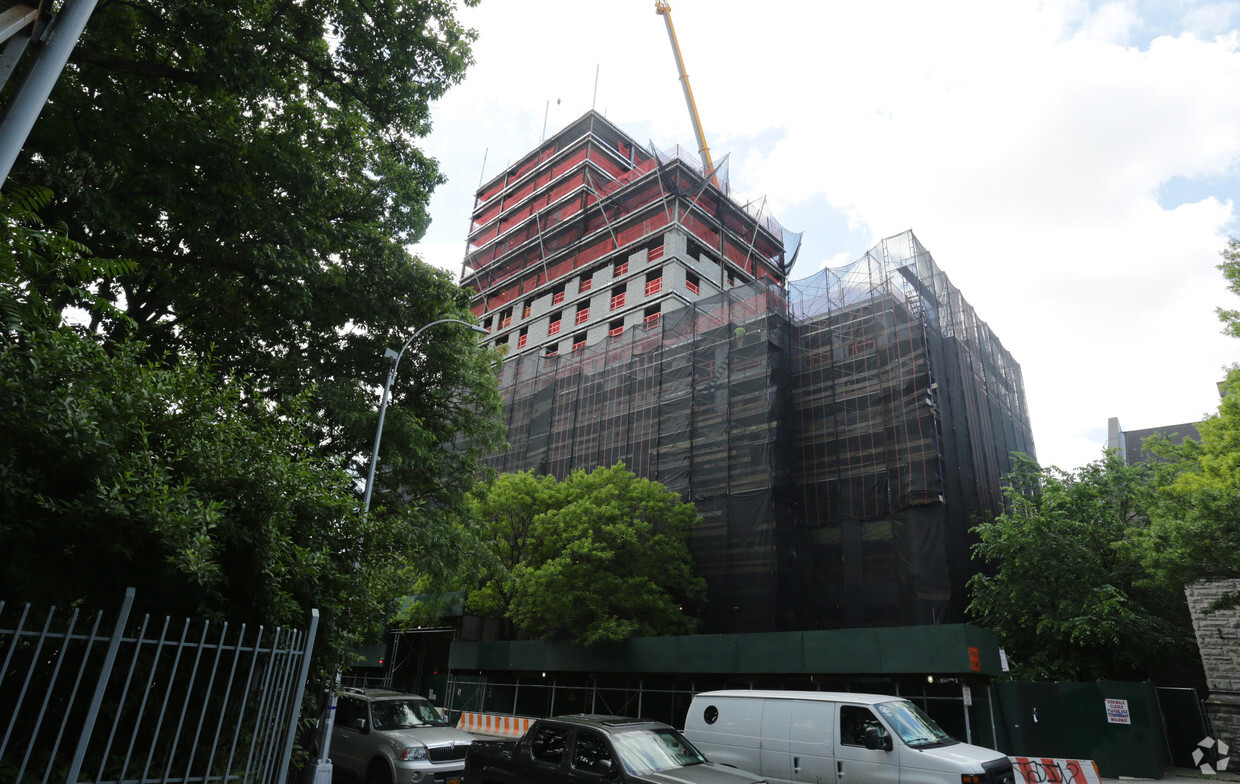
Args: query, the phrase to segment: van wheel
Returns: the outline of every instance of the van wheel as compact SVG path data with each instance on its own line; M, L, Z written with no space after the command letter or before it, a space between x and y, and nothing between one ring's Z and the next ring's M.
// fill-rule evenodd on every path
M392 775L386 764L379 760L376 760L372 762L367 771L366 784L392 784Z

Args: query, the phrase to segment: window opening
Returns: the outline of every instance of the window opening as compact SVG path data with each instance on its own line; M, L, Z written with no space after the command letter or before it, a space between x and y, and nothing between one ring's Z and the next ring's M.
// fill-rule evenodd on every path
M662 288L662 268L646 274L645 293L648 296L659 292Z
M613 289L610 304L610 309L613 310L619 309L625 305L626 293L625 288L622 286Z

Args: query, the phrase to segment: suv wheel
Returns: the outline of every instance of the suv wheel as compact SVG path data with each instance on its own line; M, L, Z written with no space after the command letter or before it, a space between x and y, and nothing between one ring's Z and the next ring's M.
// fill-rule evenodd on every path
M392 784L392 775L387 765L382 760L373 760L367 771L366 784Z

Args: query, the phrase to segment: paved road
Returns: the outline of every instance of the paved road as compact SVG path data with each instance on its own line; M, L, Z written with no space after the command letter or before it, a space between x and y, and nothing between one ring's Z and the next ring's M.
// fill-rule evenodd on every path
M1143 782L1159 782L1159 784L1208 784L1212 782L1234 782L1240 784L1240 773L1229 771L1225 771L1213 776L1205 776L1199 770L1191 768L1169 768L1161 779L1152 779L1125 777L1117 778L1100 778L1101 784L1131 784ZM511 738L473 732L472 734L480 740L515 740Z

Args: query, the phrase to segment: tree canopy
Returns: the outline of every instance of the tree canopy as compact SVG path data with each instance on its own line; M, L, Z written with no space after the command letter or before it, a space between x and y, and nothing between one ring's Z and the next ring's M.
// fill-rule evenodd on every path
M975 553L990 569L972 578L970 611L979 623L996 631L1012 662L1014 676L1031 680L1168 679L1194 684L1202 679L1186 602L1181 589L1156 585L1143 563L1138 539L1148 527L1154 491L1152 479L1159 467L1149 463L1127 466L1116 452L1073 472L1038 466L1032 459L1019 455L1007 489L1008 510L991 522L976 526Z
M426 230L428 196L443 177L417 143L430 127L429 103L463 78L475 34L458 23L451 0L268 2L264 0L101 0L13 172L13 183L48 186L57 198L43 213L100 257L129 259L134 267L124 274L101 273L83 284L120 311L91 306L92 326L111 340L138 339L148 360L211 355L220 371L278 402L312 389L305 423L323 453L344 458L359 472L368 458L387 347L400 346L417 327L440 318L468 318L468 295L443 272L412 258L405 248ZM427 510L457 506L472 483L478 456L499 442L494 358L468 330L447 325L427 334L407 353L394 387L374 505L392 506L412 497L429 501ZM89 304L66 291L56 306Z
M1155 448L1168 463L1167 472L1146 538L1146 563L1165 583L1182 587L1198 581L1240 580L1240 403L1240 366L1232 365L1222 388L1223 396L1217 412L1197 425L1201 442L1188 441L1177 447L1165 443ZM1224 258L1219 267L1231 292L1240 296L1240 239L1232 237L1220 254ZM1240 338L1240 311L1219 308L1217 312L1226 334ZM1240 606L1240 582L1209 607L1210 612Z
M562 481L528 472L502 475L476 491L470 504L487 557L478 588L470 592L466 603L472 612L501 614L513 623L520 636L539 639L570 638L587 645L639 636L691 633L699 623L692 613L705 597L705 582L693 574L692 560L686 543L690 530L698 521L697 511L659 483L637 477L622 464L589 472L575 471Z
M1147 566L1168 585L1182 587L1199 581L1240 580L1240 369L1233 368L1228 375L1218 411L1196 426L1202 439L1167 451L1177 458L1166 470L1172 476L1160 490L1145 539ZM1240 583L1211 606L1211 611L1240 606L1240 587Z
M1220 253L1224 261L1218 266L1227 282L1228 290L1235 294L1240 295L1240 239L1232 237ZM1224 325L1224 333L1236 337L1240 337L1240 310L1218 308L1216 312Z
M125 586L136 587L143 607L173 614L305 627L308 607L321 610L323 667L341 661L361 634L379 629L400 587L408 556L426 548L414 514L366 520L359 513L352 477L307 440L305 396L275 404L202 359L147 361L147 347L130 340L106 343L99 335L66 325L42 291L57 292L94 268L123 270L125 264L94 259L84 247L39 224L32 207L47 198L37 193L16 200L0 196L0 310L0 432L5 432L0 462L0 596L45 605L88 601L103 608L119 604Z
M470 319L468 293L405 249L426 230L428 197L443 176L418 144L429 128L429 103L463 78L475 35L455 20L452 0L276 0L101 0L6 185L8 194L45 187L55 198L39 211L55 232L30 229L28 214L7 223L21 259L7 267L0 304L7 328L5 393L23 440L5 445L5 542L12 576L39 558L43 568L86 553L70 533L80 526L84 542L109 543L111 562L57 583L40 583L61 602L82 599L87 577L122 565L156 585L197 586L145 596L148 609L180 610L190 598L205 612L223 612L247 593L267 623L282 622L290 603L300 605L299 625L311 605L360 630L418 575L403 572L447 568L466 496L478 476L481 457L502 442L495 352L480 347L473 331L449 323L424 334L404 355L388 409L370 520L358 519L358 477L365 475L387 363L383 350L401 345L418 327L442 318ZM86 323L76 331L58 322L34 329L27 306L37 299L50 315L81 307ZM40 541L39 528L63 535Z

